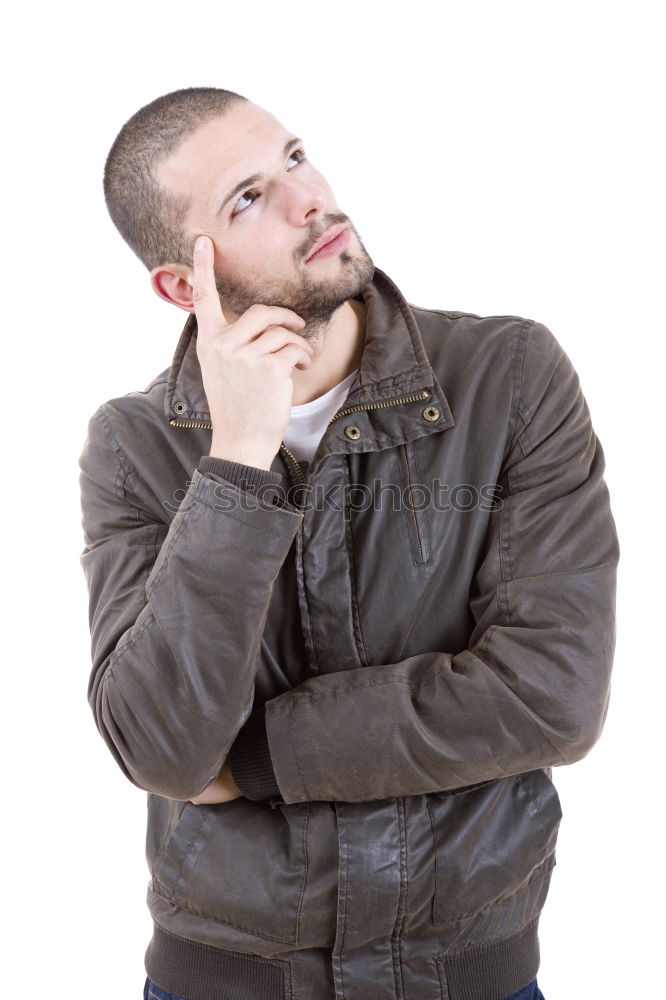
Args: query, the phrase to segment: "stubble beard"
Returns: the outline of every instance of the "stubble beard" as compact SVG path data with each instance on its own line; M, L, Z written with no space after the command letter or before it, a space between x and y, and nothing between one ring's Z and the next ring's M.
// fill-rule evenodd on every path
M371 280L374 273L374 264L354 227L348 224L358 241L360 252L342 251L338 256L338 274L331 278L317 278L301 266L301 278L292 280L271 280L269 275L260 283L238 279L230 280L216 270L216 287L223 302L239 316L255 303L281 306L292 310L306 321L306 326L297 332L316 349L321 347L332 316L346 301L359 295ZM347 216L338 216L330 222L348 221ZM298 259L302 261L302 253Z

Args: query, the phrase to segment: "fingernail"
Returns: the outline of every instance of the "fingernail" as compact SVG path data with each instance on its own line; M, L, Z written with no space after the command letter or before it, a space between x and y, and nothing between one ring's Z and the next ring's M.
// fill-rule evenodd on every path
M195 242L194 249L198 251L205 249L206 245L207 237L203 236L199 236Z

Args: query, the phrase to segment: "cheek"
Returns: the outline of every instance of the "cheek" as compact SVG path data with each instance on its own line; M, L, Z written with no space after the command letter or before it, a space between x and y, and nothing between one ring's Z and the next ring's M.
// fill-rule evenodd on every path
M242 280L249 275L264 275L284 271L290 260L290 248L286 245L284 234L280 234L278 229L268 231L260 226L247 226L247 232L234 235L233 241L226 239L224 248L218 251L216 263L221 272Z

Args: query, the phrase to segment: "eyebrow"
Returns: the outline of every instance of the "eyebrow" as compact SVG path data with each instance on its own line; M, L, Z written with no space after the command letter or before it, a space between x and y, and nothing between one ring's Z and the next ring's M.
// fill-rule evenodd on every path
M217 210L216 214L219 215L231 200L244 189L250 187L264 179L264 174L260 173L256 173L244 179L234 186L234 187L225 198ZM297 137L293 137L287 141L283 149L282 158L284 159L292 148L297 145L302 144L303 140Z

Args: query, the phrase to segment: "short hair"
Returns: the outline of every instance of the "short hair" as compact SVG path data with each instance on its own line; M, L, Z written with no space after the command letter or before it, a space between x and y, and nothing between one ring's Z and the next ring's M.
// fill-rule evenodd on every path
M192 249L183 232L183 221L189 206L188 197L171 195L156 180L155 168L173 152L175 148L200 126L227 113L231 107L247 98L232 91L209 87L198 87L177 90L157 98L137 111L121 128L107 156L103 181L105 201L112 220L121 235L148 270L167 262L191 265Z

